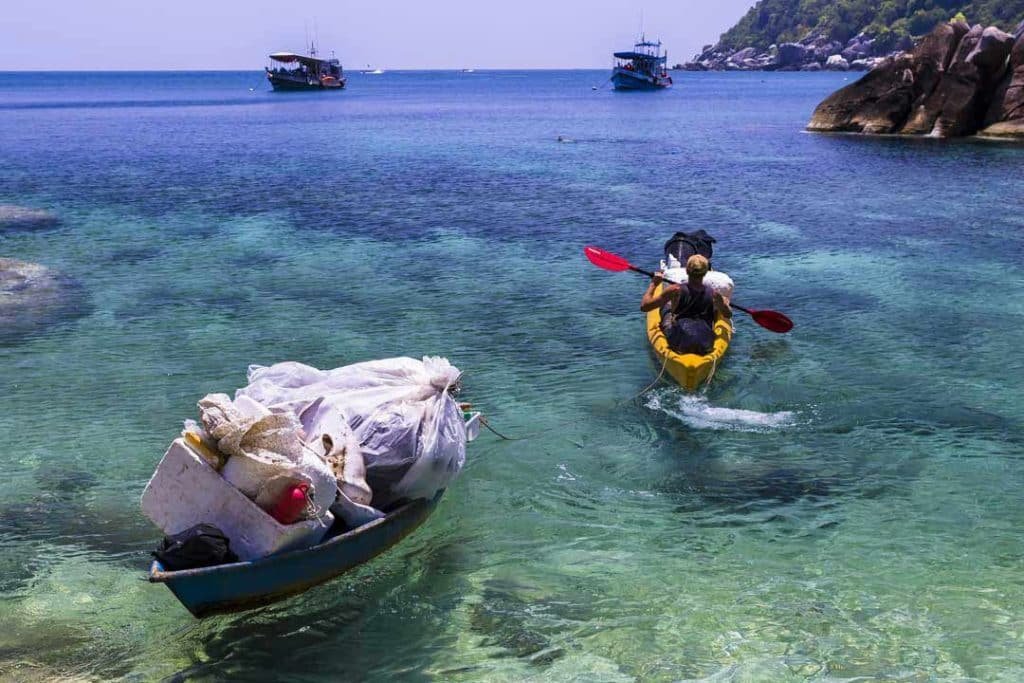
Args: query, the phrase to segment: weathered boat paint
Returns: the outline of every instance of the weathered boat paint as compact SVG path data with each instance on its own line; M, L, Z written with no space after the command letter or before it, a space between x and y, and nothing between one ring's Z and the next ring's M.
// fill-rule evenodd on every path
M392 547L421 525L434 510L444 492L440 491L433 500L418 500L403 505L382 518L354 530L331 537L315 546L274 555L252 561L177 571L165 571L158 560L151 563L149 582L166 584L184 606L197 618L249 609L275 602L325 582L367 562Z

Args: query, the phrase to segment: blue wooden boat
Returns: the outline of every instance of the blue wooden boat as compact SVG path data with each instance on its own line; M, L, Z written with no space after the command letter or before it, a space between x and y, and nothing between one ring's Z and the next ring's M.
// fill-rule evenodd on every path
M386 551L420 526L435 509L444 492L440 491L432 500L417 500L402 505L382 518L350 531L337 533L312 547L282 553L250 561L176 571L165 571L159 561L153 561L149 574L149 582L166 584L184 606L197 618L249 609L268 604L299 593L342 574Z
M667 70L667 52L662 53L660 41L654 42L647 41L642 35L632 51L614 53L615 60L611 79L615 90L658 90L671 87L673 81Z

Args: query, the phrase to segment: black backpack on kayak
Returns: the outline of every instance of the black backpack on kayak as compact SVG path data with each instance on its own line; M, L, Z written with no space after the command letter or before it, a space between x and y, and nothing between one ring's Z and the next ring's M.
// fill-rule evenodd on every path
M165 570L172 571L211 566L235 562L239 559L235 553L230 550L230 540L219 528L211 524L204 523L196 525L176 534L165 537L158 548L151 554L160 561Z
M713 254L713 244L717 241L704 230L701 229L693 233L677 232L664 244L664 252L666 259L671 255L677 259L681 265L685 265L688 259L696 253L705 256L710 262Z

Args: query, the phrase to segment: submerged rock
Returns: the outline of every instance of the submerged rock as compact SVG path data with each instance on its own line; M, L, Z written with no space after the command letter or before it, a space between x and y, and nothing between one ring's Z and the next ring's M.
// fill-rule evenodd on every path
M938 25L913 51L883 61L860 80L833 93L817 107L808 125L810 131L879 134L896 133L945 137L972 135L987 125L994 135L1021 135L1024 131L1024 103L1021 92L1024 87L1024 31L1015 37L994 27L968 26L960 21Z
M48 211L13 205L0 204L0 231L7 230L23 230L42 229L52 227L59 223L57 216Z
M81 288L68 278L42 265L6 258L0 258L0 342L11 342L18 341L47 325L84 314L86 308Z

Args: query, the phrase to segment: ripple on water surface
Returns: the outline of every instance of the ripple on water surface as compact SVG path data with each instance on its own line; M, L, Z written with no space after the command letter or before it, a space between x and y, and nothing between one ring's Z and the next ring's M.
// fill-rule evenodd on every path
M1024 292L1020 149L987 145L923 144L803 135L812 107L847 76L832 74L681 74L673 92L634 97L591 91L604 72L392 73L357 80L337 97L289 97L254 91L256 73L0 75L0 99L6 102L0 203L39 207L62 219L52 229L0 230L0 255L46 265L77 283L84 304L9 344L0 332L0 467L0 651L0 678L251 680L296 675L308 680L1019 680L1024 678L1022 447L1024 364L1018 361ZM264 610L195 622L166 589L141 580L158 533L139 514L137 499L159 457L204 393L239 387L249 364L295 359L324 368L377 356L445 354L465 372L464 392L512 442L485 433L469 450L467 468L426 525L388 554L341 579ZM717 237L715 264L737 280L737 303L783 311L798 323L792 334L772 335L739 316L729 355L701 396L661 387L633 400L658 374L637 309L644 280L593 268L580 253L586 243L652 266L671 232L699 228Z

